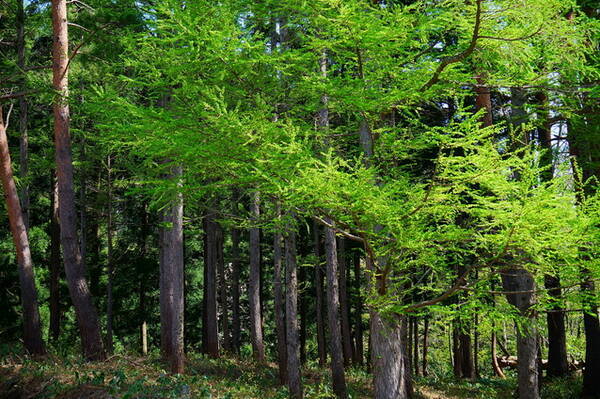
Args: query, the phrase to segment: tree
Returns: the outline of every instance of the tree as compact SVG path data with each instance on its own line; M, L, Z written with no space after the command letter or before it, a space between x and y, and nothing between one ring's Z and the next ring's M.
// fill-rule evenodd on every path
M265 351L263 339L260 288L261 263L260 242L260 230L257 226L253 226L250 230L250 239L249 243L250 253L250 265L249 284L248 288L249 294L250 318L250 328L252 345L254 358L261 363L265 361ZM253 223L258 223L260 215L260 196L259 192L254 192L251 197L250 211Z
M298 399L303 397L299 352L300 346L298 332L298 319L297 310L298 288L297 274L296 251L296 237L292 227L289 224L286 231L285 240L286 276L286 297L285 301L287 354L288 387L291 398Z
M63 250L63 258L70 295L75 309L84 355L90 360L103 360L105 355L100 333L100 329L97 313L88 287L79 247L76 218L75 197L73 186L73 167L71 149L71 138L69 128L70 115L68 100L68 74L69 68L67 6L66 0L52 0L53 49L52 53L53 63L53 87L56 93L53 103L56 170L58 179L58 190L61 243Z

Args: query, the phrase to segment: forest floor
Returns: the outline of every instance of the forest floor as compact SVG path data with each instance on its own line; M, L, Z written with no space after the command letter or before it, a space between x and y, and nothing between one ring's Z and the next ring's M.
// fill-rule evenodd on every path
M230 358L214 360L197 355L188 356L185 375L171 376L165 373L158 358L153 356L145 357L127 355L113 355L108 361L99 363L86 363L75 357L59 357L52 355L38 361L13 355L0 358L0 399L16 398L99 399L122 398L202 398L247 399L287 398L287 389L277 384L277 368L275 364L258 365L253 362ZM514 391L514 381L484 380L469 382L459 382L448 380L436 380L419 378L416 384L417 399L512 398ZM328 369L308 368L303 371L305 398L334 398L330 387ZM372 398L370 376L362 370L350 369L347 374L349 394L352 399Z

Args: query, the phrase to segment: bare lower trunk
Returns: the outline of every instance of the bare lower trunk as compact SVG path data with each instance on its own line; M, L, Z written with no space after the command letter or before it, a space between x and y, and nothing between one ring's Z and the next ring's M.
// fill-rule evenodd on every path
M324 293L323 280L323 271L321 263L321 256L322 254L319 230L319 226L317 222L313 220L313 230L314 250L316 259L315 268L315 285L316 311L317 345L319 361L319 365L323 367L327 360L326 342L325 333L325 326L323 314L324 310L323 291Z
M339 287L340 309L341 320L342 342L344 357L344 365L348 367L352 359L352 342L350 329L349 310L348 298L347 279L348 269L347 264L346 241L343 237L338 239L339 278Z
M55 154L57 168L61 232L61 241L63 250L65 269L70 295L73 302L83 348L84 355L91 360L100 360L105 358L97 312L92 299L85 276L85 271L80 254L77 230L75 198L73 186L73 169L71 149L71 140L69 128L68 83L68 56L67 6L65 0L52 0L53 40L53 87L56 93L53 104L54 116Z
M282 274L282 235L279 227L275 232L274 237L274 248L273 252L274 268L274 278L273 282L274 290L274 313L276 320L277 351L279 370L279 382L283 385L287 383L287 357L286 336L285 313L285 299ZM280 219L280 207L277 203L277 218Z
M240 313L240 251L239 247L240 239L240 231L235 228L231 230L232 248L232 296L232 348L234 353L239 354L240 352L240 336L241 332Z
M596 292L594 282L591 277L589 271L585 270L582 273L584 280L581 285L581 289L584 294L584 306L585 312L583 318L586 343L585 362L585 366L583 374L583 384L582 397L593 399L600 398L600 323L598 315L598 308L593 296Z
M566 343L565 316L563 309L559 302L562 296L559 278L547 274L544 278L545 287L553 300L558 301L551 307L551 311L547 313L548 339L548 362L547 375L550 377L559 377L567 375L569 371L568 367Z
M229 314L228 297L229 291L227 282L228 280L226 275L225 262L223 252L223 244L224 239L223 234L223 229L218 225L217 234L217 264L220 280L219 284L220 288L220 298L221 318L220 322L223 338L223 349L228 352L231 352L231 341L229 329Z
M518 390L520 399L540 399L538 380L538 357L537 334L534 326L535 313L532 308L535 302L535 298L533 292L535 288L535 284L532 275L524 269L506 269L502 271L503 290L510 292L518 291L526 293L520 294L506 294L508 302L519 310L522 316L530 319L522 324L518 330L517 337L518 377Z
M219 356L218 332L217 311L217 283L216 279L218 258L217 241L217 230L218 228L214 213L211 210L205 217L205 270L204 293L204 310L203 314L204 320L203 333L203 343L206 353L211 357L215 358Z
M418 319L414 316L412 320L413 322L413 330L412 328L413 336L413 374L417 376L421 375L420 374L419 355L419 342Z
M423 340L422 359L422 375L426 377L427 375L428 377L428 346L429 342L428 338L429 328L429 316L426 316L424 322Z
M183 245L183 200L182 195L178 194L171 204L163 212L163 224L168 227L163 227L161 237L162 241L160 248L162 252L160 259L162 263L160 268L161 274L160 279L161 285L160 289L161 311L161 346L163 350L163 358L170 367L170 371L175 374L184 373L184 270ZM181 176L181 167L175 168L174 178ZM163 321L167 326L162 326Z
M360 253L355 252L353 261L354 265L354 284L356 295L355 315L354 317L355 329L354 333L355 337L355 346L353 362L356 364L363 365L363 339L362 312L361 278Z
M405 344L402 339L401 328L401 321L395 316L382 316L378 311L371 310L371 360L374 379L374 399L404 399L412 397L412 388L410 384L410 368L405 355Z
M59 286L60 280L61 261L60 248L60 228L59 215L58 192L58 188L54 170L53 170L50 177L51 181L51 191L50 240L50 269L49 300L50 320L49 333L52 341L56 342L60 334L60 321L61 317L60 300L60 290Z
M109 354L113 352L113 281L114 274L113 255L113 232L112 189L111 156L109 155L107 159L107 164L108 168L107 175L107 196L108 194L107 203L107 305L107 324L106 341L107 351ZM82 233L84 230L82 227Z
M253 353L254 358L259 362L265 362L265 349L263 339L260 291L261 293L260 284L261 267L260 256L260 230L256 224L258 224L260 215L260 194L256 192L252 195L251 204L251 214L255 225L250 230L250 267L248 292L249 300L250 328Z
M28 236L13 176L12 167L5 127L2 114L2 109L0 106L0 176L4 193L10 226L17 257L19 279L21 291L21 301L23 312L23 322L24 332L23 339L25 347L30 354L39 355L45 354L45 346L42 338L41 327L34 273L29 244Z
M298 320L297 313L298 288L296 254L296 240L295 233L289 226L286 233L285 242L286 274L286 297L285 301L286 313L287 364L288 378L288 388L291 399L299 399L303 397L299 352Z
M328 317L331 358L330 367L331 365L333 388L334 392L338 398L347 398L347 393L344 369L344 357L342 344L341 323L338 282L338 257L335 233L332 228L327 227L325 230L325 244L326 266L327 283ZM326 221L331 225L331 220Z

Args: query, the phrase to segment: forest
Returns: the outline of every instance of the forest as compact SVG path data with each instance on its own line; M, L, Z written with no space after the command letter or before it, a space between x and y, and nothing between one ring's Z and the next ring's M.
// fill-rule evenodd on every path
M0 176L3 194L0 215L0 398L329 398L422 399L497 398L600 399L600 2L589 0L0 0Z

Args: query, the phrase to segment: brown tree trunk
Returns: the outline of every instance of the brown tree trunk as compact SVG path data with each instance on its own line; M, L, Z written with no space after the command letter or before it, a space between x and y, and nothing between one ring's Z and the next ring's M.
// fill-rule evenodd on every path
M419 344L418 319L414 316L412 320L413 322L413 330L412 328L413 334L413 374L417 376L421 375L420 374L419 355Z
M307 360L306 348L307 330L308 321L307 318L307 300L305 295L300 295L298 299L299 303L300 311L299 319L300 327L299 337L300 343L300 360L302 364L305 364ZM302 292L306 286L307 278L306 268L301 267L298 272L298 285Z
M114 275L113 254L113 218L112 203L113 199L112 194L112 158L110 154L107 158L107 240L107 309L106 340L107 352L112 355L113 349L113 279ZM84 230L82 227L82 235Z
M214 211L209 211L205 217L205 252L204 256L205 268L204 295L204 310L203 315L204 319L203 336L203 340L205 351L210 357L215 358L219 357L218 331L217 312L217 283L216 279L217 271L218 254L217 245L217 229L219 228L215 219Z
M343 237L338 239L339 281L339 287L340 309L341 318L342 342L344 357L344 365L349 366L352 359L352 342L350 329L349 310L348 298L347 279L348 270L347 263L346 241Z
M27 128L28 118L28 104L25 96L19 96L19 122L20 144L20 157L19 174L21 181L21 208L23 215L23 220L26 230L29 230L30 210L30 204L29 185L27 180L29 167L28 138L28 132ZM17 36L17 66L23 74L26 68L25 61L25 53L26 49L25 36L25 16L23 0L16 0L17 8L16 24ZM23 76L21 80L22 91L26 91L26 80Z
M71 298L73 302L85 357L91 360L101 360L105 358L97 312L87 283L78 244L75 199L73 184L73 169L69 126L68 85L68 67L69 63L68 44L67 11L66 0L52 0L53 47L53 87L56 93L53 104L54 120L55 152L58 180L59 204L61 235L66 276Z
M335 233L332 228L325 227L325 249L326 261L328 318L331 358L330 367L331 365L333 388L334 392L338 398L348 398L344 370L344 356L342 344L342 337L338 282L338 260L337 245ZM327 220L328 224L332 224L332 220Z
M363 341L362 310L361 279L360 252L355 251L353 260L354 266L354 286L356 294L355 315L354 317L355 329L354 333L355 337L355 346L353 362L356 364L363 365L363 354L364 350L363 345Z
M50 320L49 332L51 338L55 343L58 339L60 334L60 321L61 317L60 300L60 289L59 285L60 281L61 259L60 248L60 226L59 215L58 192L58 187L54 169L50 174L51 181L51 204L50 227L50 266L49 302Z
M45 346L42 338L41 327L34 273L29 244L28 236L14 180L6 130L3 119L2 110L0 106L0 171L2 183L8 214L9 222L17 257L19 279L21 291L21 302L23 310L23 324L24 332L23 339L26 350L34 355L45 355Z
M274 234L274 249L273 253L274 267L273 285L274 287L274 314L276 319L277 350L279 370L279 382L284 386L287 382L287 358L286 335L285 312L285 299L283 283L282 258L282 235L279 225ZM278 203L276 206L277 219L281 220L281 214L280 206Z
M288 379L288 388L291 399L301 399L303 394L299 354L299 348L300 346L298 332L297 302L298 298L297 264L296 259L296 240L295 233L289 225L285 237L286 278L286 296L285 300L286 314L287 365Z
M429 329L429 316L426 316L424 320L423 338L422 361L422 375L426 377L428 376L428 347L429 341L428 337Z
M531 274L524 269L519 268L507 269L502 271L503 289L508 292L524 292L520 294L506 294L508 302L519 310L522 316L531 319L527 322L522 324L517 333L518 379L518 385L519 399L539 399L538 370L538 356L537 335L535 327L535 313L532 307L535 303L535 298L533 292L535 288L535 283Z
M185 357L184 352L184 267L183 244L183 199L181 194L177 194L176 198L172 200L171 204L163 211L162 220L164 227L162 228L160 248L161 252L160 259L160 275L161 345L164 361L169 364L171 373L178 374L183 373ZM182 172L180 167L175 167L172 178L179 178Z
M260 230L258 226L260 215L260 194L256 192L252 194L251 203L251 215L254 225L250 230L250 240L249 244L250 258L250 268L248 289L251 339L254 359L260 362L265 362L265 349L263 339L260 290L261 261L260 260Z
M323 283L323 272L321 262L321 255L322 255L319 224L315 221L313 221L313 234L315 258L316 258L314 279L315 279L316 316L317 338L317 345L319 361L319 366L325 366L327 359L326 343L325 330L325 326L323 314L324 310L323 294L324 290Z
M227 283L228 280L226 275L225 262L223 251L224 239L224 233L221 226L217 224L217 265L220 278L220 293L221 323L220 322L223 338L223 350L231 353L231 340L229 328L229 316L228 295L229 291Z
M240 242L240 230L234 227L231 232L232 246L232 258L231 262L232 266L232 340L232 351L236 354L240 354L240 337L241 333L240 312L240 250L239 246Z

